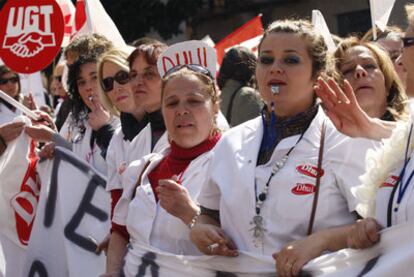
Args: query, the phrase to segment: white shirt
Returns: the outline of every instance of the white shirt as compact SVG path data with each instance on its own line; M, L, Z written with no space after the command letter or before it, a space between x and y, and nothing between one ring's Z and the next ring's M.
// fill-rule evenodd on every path
M201 254L189 239L189 228L178 218L171 215L157 203L150 183L147 175L156 167L169 152L171 150L167 149L160 154L154 153L146 156L141 160L132 162L124 174L123 178L124 190L121 198L115 208L113 221L120 225L126 225L128 232L131 237L132 248L134 248L134 243L139 244L150 245L170 253L190 255L199 255ZM196 199L198 197L202 184L206 177L208 165L211 156L209 151L194 159L184 171L182 178L182 184L188 191L192 199ZM149 161L151 161L143 173L140 186L136 186L137 180L145 165ZM135 196L132 201L130 200L135 190Z
M106 161L108 168L108 176L106 190L109 191L116 189L122 189L122 175L125 170L132 161L138 160L152 152L158 153L169 146L168 138L166 133L163 134L151 151L151 128L150 124L147 124L132 141L124 140L124 135L121 126L116 130L112 138L107 151Z
M21 110L16 109L14 112L7 107L7 106L0 102L0 125L11 122L13 121L15 117L22 115L23 114L19 111Z
M394 187L396 190L392 199L391 216L391 225L395 225L414 221L414 176L408 184L407 183L409 177L414 171L414 153L412 153L411 158L407 165L405 173L397 188L395 188L399 178L399 176L404 165L403 164L396 170L389 175L389 176L379 188L376 195L376 219L382 227L387 227L387 219L389 210L388 207L392 193ZM397 205L398 196L400 191L402 195L401 202ZM403 185L407 185L405 193L402 193ZM398 206L398 210L394 208Z
M263 134L263 128L261 116L227 131L214 150L213 157L208 170L210 174L199 196L199 203L204 207L220 211L221 228L235 241L238 249L267 255L278 251L289 242L300 239L306 236L314 195L313 191L316 180L312 173L317 167L322 122L327 121L324 152L322 167L324 173L321 179L318 204L312 232L354 222L355 218L351 212L355 210L356 202L350 191L351 187L359 185L358 177L363 173L365 152L370 147L374 146L375 142L365 139L352 139L339 133L320 108L318 113L300 141L293 150L283 168L271 179L267 196L259 214L264 218L266 232L263 242L256 246L253 239L253 230L252 219L255 215L255 181L257 185L257 195L261 193L270 175L272 167L276 162L281 160L291 147L295 145L301 135L286 137L277 145L270 160L265 165L255 166Z
M93 129L85 119L84 123L85 129L83 135L80 133L78 128L74 124L74 120L71 112L67 118L60 131L60 135L71 143L72 143L72 149L73 153L79 157L84 160L99 172L105 176L107 176L107 167L105 159L101 156L101 150L97 144L95 140L91 148L90 142ZM115 129L118 125L120 120L115 120L114 117L110 123Z

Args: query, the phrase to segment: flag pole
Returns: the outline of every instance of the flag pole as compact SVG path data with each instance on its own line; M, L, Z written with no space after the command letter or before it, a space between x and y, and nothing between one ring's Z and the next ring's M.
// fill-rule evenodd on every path
M374 1L370 0L369 3L370 3L370 7L371 21L373 33L373 41L376 41L377 39L377 33L375 21L373 13L374 9Z
M84 0L85 6L86 17L88 29L93 31L94 32L95 32L95 28L94 30L92 22L91 11L89 9L88 0Z

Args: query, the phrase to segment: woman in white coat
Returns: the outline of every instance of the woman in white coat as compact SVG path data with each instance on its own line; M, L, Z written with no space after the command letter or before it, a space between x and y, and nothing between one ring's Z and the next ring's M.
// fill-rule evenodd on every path
M401 122L395 127L389 139L385 140L382 148L371 154L366 173L361 177L362 185L356 188L354 192L359 202L356 210L365 218L354 225L348 236L348 246L354 248L369 248L380 240L380 235L379 231L383 228L414 221L414 183L412 179L414 170L413 157L414 142L413 129L414 116L412 110L408 122ZM414 90L414 5L409 4L406 7L409 25L403 39L404 47L402 57L403 64L407 71L407 90L410 95ZM362 120L352 124L344 124L346 131L354 130L356 134L362 137L371 137L372 132L387 133L390 128L385 127L379 122L370 122L370 124L361 124ZM348 115L340 111L340 107L333 108L334 112L342 122L347 122L346 117L350 116L360 118L364 117L354 105ZM334 93L330 95L336 97L339 95Z
M201 214L190 234L192 240L203 253L213 255L237 256L237 249L275 257L278 276L298 275L304 263L326 251L334 251L347 242L336 238L347 232L357 216L353 213L356 203L350 188L359 184L358 177L363 171L363 163L366 150L375 143L361 139L350 139L337 132L316 103L313 87L318 77L327 67L327 48L321 36L315 34L310 23L306 21L286 21L275 21L268 27L259 46L259 60L256 71L259 91L266 105L263 115L228 131L214 150L214 154L210 164L208 178L198 199L201 206Z
M162 110L163 116L171 143L169 148L160 153L155 153L145 156L142 160L133 162L124 174L124 192L115 209L114 220L117 224L125 226L130 236L131 247L129 247L125 260L124 273L128 276L135 276L139 261L133 249L142 245L149 245L168 252L176 254L199 255L200 253L188 238L189 230L193 225L199 214L199 208L192 199L196 199L200 191L202 182L206 177L208 164L210 159L209 152L221 137L216 124L216 119L219 108L218 94L212 77L206 68L196 65L186 65L175 68L163 78ZM142 172L138 177L136 172Z
M59 132L62 137L71 143L73 152L91 165L102 174L106 177L107 169L105 159L108 146L115 129L118 125L119 121L103 108L98 96L99 86L97 74L97 65L98 55L92 54L85 56L81 56L74 64L70 66L68 78L69 90L69 95L71 103L71 112Z

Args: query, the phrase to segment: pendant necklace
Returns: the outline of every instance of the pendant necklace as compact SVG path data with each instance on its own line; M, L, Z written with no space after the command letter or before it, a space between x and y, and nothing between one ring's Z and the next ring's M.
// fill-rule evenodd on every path
M267 198L270 182L271 180L278 171L282 169L287 161L290 154L302 138L304 134L303 131L298 140L294 146L290 148L280 161L278 161L273 165L271 173L268 179L262 192L258 196L257 189L257 184L255 180L255 214L252 219L250 223L253 227L248 231L252 232L254 245L258 247L263 244L264 236L267 231L265 224L264 219L262 215L260 215L263 205Z

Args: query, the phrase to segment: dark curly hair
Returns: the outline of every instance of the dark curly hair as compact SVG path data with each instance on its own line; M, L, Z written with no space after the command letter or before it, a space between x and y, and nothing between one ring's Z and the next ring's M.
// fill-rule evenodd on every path
M252 51L245 47L238 46L230 49L225 55L222 62L219 74L217 78L217 83L220 89L222 89L227 81L227 80L232 79L240 82L242 85L252 87L254 88L256 86L255 79L255 72L257 63L257 59Z
M70 104L72 115L76 125L81 125L86 118L90 110L83 101L80 95L77 84L77 80L79 76L82 65L88 64L89 63L93 63L97 64L100 53L92 52L92 53L85 55L80 56L76 62L69 66L68 79L68 86L69 90L68 92L70 100Z

